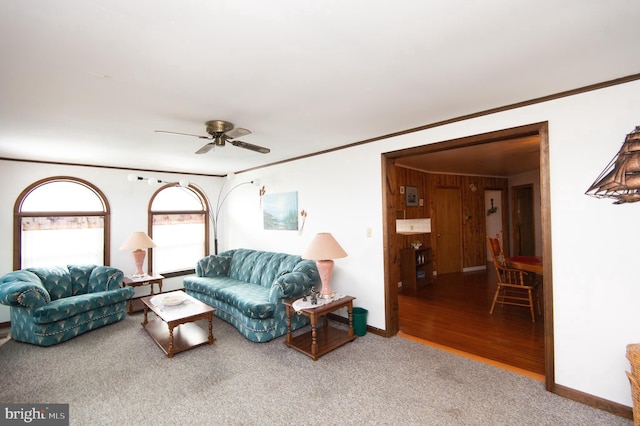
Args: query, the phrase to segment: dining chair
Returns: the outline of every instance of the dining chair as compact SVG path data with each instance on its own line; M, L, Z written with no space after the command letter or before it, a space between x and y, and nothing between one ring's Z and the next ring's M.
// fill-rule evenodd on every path
M489 247L493 260L497 275L497 286L490 311L491 316L492 315L496 304L529 307L531 314L532 322L535 322L536 315L534 301L537 289L536 281L531 281L525 280L527 272L517 269L511 268L501 246L499 238L495 238L487 237Z

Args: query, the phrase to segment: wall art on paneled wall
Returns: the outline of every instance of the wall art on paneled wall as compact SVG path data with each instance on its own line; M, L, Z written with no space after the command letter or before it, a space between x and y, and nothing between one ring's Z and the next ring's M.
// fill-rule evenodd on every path
M419 205L418 196L418 188L414 186L406 186L405 193L406 200L405 204L410 207L414 207Z
M265 230L298 230L298 201L297 192L289 192L287 193L265 194L263 201L263 221Z

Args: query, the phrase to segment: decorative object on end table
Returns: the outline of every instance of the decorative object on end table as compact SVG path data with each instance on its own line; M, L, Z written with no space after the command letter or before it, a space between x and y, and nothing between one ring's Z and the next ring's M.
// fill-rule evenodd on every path
M146 256L146 249L151 248L156 246L154 242L143 232L135 232L121 245L120 250L133 250L132 253L136 267L136 272L131 276L134 278L143 277L147 275L142 268L143 263Z
M348 255L340 245L330 233L318 233L314 238L302 257L306 259L316 260L316 264L322 283L322 288L318 296L321 298L332 298L334 293L330 285L334 263L333 259L342 258Z
M627 134L624 142L620 150L589 188L585 194L598 198L611 198L617 200L612 204L617 204L630 203L640 201L640 126L636 126L635 130Z

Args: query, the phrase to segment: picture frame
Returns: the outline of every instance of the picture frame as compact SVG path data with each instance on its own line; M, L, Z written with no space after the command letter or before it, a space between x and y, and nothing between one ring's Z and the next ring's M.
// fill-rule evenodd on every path
M263 199L263 225L265 230L298 230L298 196L297 192L290 192L286 193L266 194Z
M418 192L418 188L414 186L406 186L405 191L405 205L408 207L415 207L419 205Z

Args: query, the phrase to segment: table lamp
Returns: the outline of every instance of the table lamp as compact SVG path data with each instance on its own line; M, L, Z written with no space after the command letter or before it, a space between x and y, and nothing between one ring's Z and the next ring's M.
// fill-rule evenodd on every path
M305 259L315 260L322 284L322 288L319 295L320 298L332 298L335 294L330 286L331 278L334 265L333 259L342 258L348 255L334 238L331 233L318 233L314 238L309 246L303 255Z
M143 232L135 232L130 235L130 237L121 245L120 250L133 250L132 253L136 267L136 273L131 277L136 278L143 277L146 275L142 268L143 263L146 255L146 249L151 248L156 246L154 242Z

